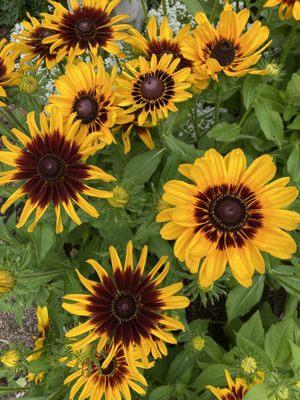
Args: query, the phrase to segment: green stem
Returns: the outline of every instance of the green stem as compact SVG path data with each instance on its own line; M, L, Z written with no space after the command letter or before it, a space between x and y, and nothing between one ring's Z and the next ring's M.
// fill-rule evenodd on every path
M168 13L167 12L166 0L162 0L163 13L166 18L167 16Z
M290 32L286 41L286 45L280 59L280 63L281 65L285 65L286 60L293 46L294 42L295 36L297 29L296 23L295 22Z
M0 393L4 393L21 392L27 391L30 389L25 387L15 388L4 388L0 387Z
M140 0L142 7L145 19L145 22L147 22L148 18L148 13L147 4L145 0Z
M223 85L223 76L222 73L217 87L217 91L215 107L214 121L214 125L217 125L219 122L219 113L222 99Z
M31 281L32 279L39 278L46 278L62 274L66 272L70 272L70 269L60 269L62 270L57 270L55 271L42 273L32 274L28 276L20 276L20 279L23 281Z
M2 108L1 107L0 112L4 118L5 118L9 121L12 126L13 127L17 127L21 129L24 133L24 131L28 133L28 129L18 120L8 106L4 107L6 108Z

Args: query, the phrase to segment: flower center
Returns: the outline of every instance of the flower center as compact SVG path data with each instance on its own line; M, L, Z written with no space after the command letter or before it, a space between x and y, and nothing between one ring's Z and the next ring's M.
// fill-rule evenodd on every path
M100 368L100 370L101 374L106 376L111 375L114 371L116 366L116 362L115 359L112 359L112 360L106 368ZM105 360L105 359L102 355L101 358L99 360L100 366Z
M47 29L42 29L39 34L40 38L43 39L47 38L55 34L55 32L51 30Z
M218 225L228 230L234 229L244 225L247 216L245 204L239 199L233 196L222 196L215 201L210 209L210 216L213 222Z
M55 155L54 154L50 154L45 156L39 161L38 166L38 170L40 174L44 176L47 180L51 181L60 179L63 176L65 168L63 160L62 160Z
M115 301L113 305L113 308L114 312L118 319L125 321L131 320L134 316L137 310L137 303L134 297L130 295L122 294Z
M75 102L75 104L73 108L76 113L77 111L77 114L78 118L82 120L83 122L88 123L95 119L97 119L96 118L98 114L98 104L95 99L89 96L85 96L80 98Z
M210 57L213 58L217 60L221 66L229 66L233 61L235 57L235 49L234 45L230 42L226 40L223 40L219 42L212 48L211 52Z
M96 30L96 26L94 21L87 18L84 18L77 22L77 23L75 28L76 32L81 39L85 39L90 38L94 36Z
M164 84L162 80L159 78L154 76L152 77L148 77L144 79L140 87L140 93L143 98L149 100L155 100L161 97L164 91Z

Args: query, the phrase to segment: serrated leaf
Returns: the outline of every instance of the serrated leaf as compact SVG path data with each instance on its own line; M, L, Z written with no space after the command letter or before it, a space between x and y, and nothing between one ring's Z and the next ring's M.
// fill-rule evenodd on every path
M190 387L198 391L205 389L206 386L212 384L210 385L219 386L224 385L226 381L225 376L225 371L226 369L230 371L233 367L227 364L217 364L209 366L195 379L195 380Z
M241 286L237 286L231 290L227 297L226 306L226 310L228 318L228 323L230 323L233 319L246 314L253 306L259 302L262 296L264 285L264 277L263 275L258 278L255 278L252 286L248 288L245 288Z
M52 226L44 222L42 222L38 224L33 233L33 239L37 256L38 262L41 262L45 257L48 252L51 248L56 238L56 235L54 230Z
M287 86L287 90L286 91L292 103L296 104L300 104L300 75L296 73L295 72L292 76L292 77Z
M287 169L289 173L292 177L295 182L300 182L300 144L296 143L298 144L295 144L287 162ZM300 128L300 118L299 120L299 130Z
M261 79L260 76L252 75L248 75L245 79L243 83L242 92L243 102L246 109L251 108L249 107L253 104L258 87L259 86L257 86Z
M266 387L265 384L259 384L250 388L245 395L244 397L243 395L243 400L254 400L252 399L259 400L269 400L269 398L266 391Z
M293 366L294 370L296 370L300 369L300 347L296 345L296 344L291 341L288 342L290 342L291 352L292 352Z
M170 385L166 385L155 388L149 395L149 400L169 400L174 391L174 387Z
M263 346L264 340L264 329L262 323L262 322L259 311L256 312L256 313L252 315L250 319L246 322L243 325L239 331L240 334L244 337L248 339L259 346Z
M222 122L214 127L207 133L208 137L217 141L229 143L231 141L235 139L239 136L241 129L241 128L237 123L229 124L229 123L225 121L226 122Z
M255 113L258 119L261 128L263 132L267 139L272 141L279 145L283 139L284 133L284 127L282 119L279 112L273 110L265 103L262 101L258 101L255 106Z

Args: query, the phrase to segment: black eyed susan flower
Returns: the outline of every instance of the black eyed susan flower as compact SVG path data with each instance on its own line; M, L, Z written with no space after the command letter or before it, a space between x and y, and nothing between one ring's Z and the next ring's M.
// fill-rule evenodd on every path
M167 261L167 257L162 257L147 275L144 271L147 259L147 246L143 248L141 256L135 268L134 266L132 242L128 242L126 253L126 258L123 266L114 247L109 248L113 272L110 276L103 267L93 260L88 260L98 274L99 281L95 282L84 277L78 272L79 277L84 286L90 291L89 295L68 294L63 298L76 303L63 302L63 308L73 314L89 317L87 321L67 332L67 337L74 337L89 332L88 336L72 345L75 351L97 340L98 342L97 349L98 353L111 341L110 351L103 364L103 368L107 367L121 344L123 348L126 358L130 365L134 365L133 354L133 347L140 353L143 360L147 364L147 357L150 351L154 356L167 351L164 342L175 344L176 340L170 331L184 328L182 323L166 315L167 310L184 308L188 306L189 301L186 297L175 295L182 287L182 283L176 283L166 287L158 288L169 271L170 265Z
M18 364L20 360L20 354L17 350L11 349L9 350L8 350L0 356L0 363L9 368L15 369Z
M0 270L0 295L11 291L15 284L15 278L11 272L6 270Z
M72 11L67 10L61 3L50 0L50 3L54 6L55 10L54 14L44 14L46 28L55 31L55 35L44 38L43 43L47 44L51 44L50 52L62 50L71 63L76 56L80 55L87 51L94 55L98 54L99 49L103 49L112 54L121 55L120 49L117 41L123 40L128 35L123 32L129 25L118 23L126 18L126 15L119 15L112 17L111 13L121 0L106 0L102 1L94 0L71 0Z
M196 273L202 260L199 276L201 286L206 287L222 276L228 263L232 273L240 285L251 286L254 270L264 274L265 265L261 250L281 259L289 259L296 250L296 243L284 230L290 231L296 229L300 216L297 212L285 210L298 195L297 187L286 187L290 178L281 178L269 183L276 173L276 167L270 155L264 155L254 160L247 169L245 156L241 149L232 150L226 157L222 157L216 150L212 149L205 153L204 157L196 159L194 164L184 164L179 167L179 172L193 182L192 184L177 180L168 181L164 187L163 199L170 207L158 213L157 222L167 222L160 232L162 237L167 240L176 240L174 247L174 254L180 261L184 261L191 272Z
M15 168L14 169L2 172L0 178L0 185L10 182L20 182L21 186L8 199L1 207L1 212L4 213L10 205L24 196L27 198L17 226L22 227L26 222L35 209L36 211L35 219L28 230L32 231L51 203L54 205L56 217L56 233L62 232L63 228L61 213L61 206L75 223L80 224L81 222L72 204L75 203L87 213L94 217L99 217L98 212L82 195L104 198L112 197L112 193L85 185L85 180L98 179L109 182L116 179L98 167L90 165L83 161L98 148L91 145L91 138L80 129L80 121L75 121L76 115L72 114L65 123L59 109L53 108L49 119L44 113L40 113L40 128L36 124L34 113L28 113L27 122L31 137L26 135L17 129L13 129L12 132L22 144L22 148L10 143L5 136L1 139L9 151L0 151L0 161Z
M238 13L233 12L232 5L226 3L219 22L216 27L213 27L204 13L200 12L196 14L195 18L198 25L193 32L193 36L189 36L185 38L185 42L182 47L184 56L194 63L193 71L197 79L201 80L207 75L217 79L218 73L222 71L229 76L241 77L247 74L267 74L267 70L259 70L251 68L258 62L264 50L271 42L265 43L269 36L269 29L262 26L260 21L255 21L249 29L244 33L242 33L250 16L250 11L246 8Z
M79 391L81 391L80 398L95 400L112 400L131 399L131 389L142 396L146 394L143 386L147 386L146 380L137 368L143 366L139 361L135 360L135 366L134 368L128 364L122 346L118 346L113 357L105 368L102 365L109 353L109 349L105 347L101 352L94 352L94 354L89 354L85 351L86 354L79 357L76 356L67 363L67 366L73 368L74 372L64 380L64 384L68 384L76 380L70 392L70 400L73 400Z
M179 69L186 67L192 67L192 62L184 57L182 54L181 47L184 39L189 33L190 28L187 24L180 30L176 36L173 35L173 32L170 26L167 18L164 18L161 23L160 28L158 29L156 17L152 16L148 22L147 28L148 38L144 37L140 32L133 28L129 30L130 36L124 40L133 47L137 49L144 54L147 60L151 60L152 54L155 54L159 60L163 54L172 54L175 58L179 58L180 62L177 67Z
M23 21L22 24L24 27L23 31L18 35L15 36L18 41L17 45L16 45L20 52L24 56L22 60L25 63L30 60L35 59L37 66L44 62L48 69L52 69L55 65L61 61L65 54L61 51L56 51L50 52L51 45L43 43L44 39L56 34L55 31L44 27L42 22L38 21L35 17L33 17L28 14L30 21Z
M44 348L44 343L46 339L46 334L48 327L49 329L50 321L47 307L45 306L42 307L38 306L36 311L37 321L37 327L39 335L35 342L34 353L28 356L26 361L30 362L37 360L41 357L43 348ZM29 382L35 381L33 382L37 385L43 380L45 373L41 372L37 374L29 372L27 376Z
M249 389L249 387L245 381L244 379L238 378L237 378L235 382L232 379L229 372L226 369L225 373L228 386L227 388L219 388L211 386L207 386L207 390L208 388L215 396L218 400L242 400Z
M280 5L279 10L279 14L280 18L284 19L289 18L294 16L295 20L300 20L300 0L268 0L265 4L264 6L267 7L276 7L274 6Z
M167 118L169 111L178 111L174 103L178 102L182 102L193 96L185 91L192 85L186 82L190 74L190 68L184 68L176 71L180 62L180 58L174 59L171 54L164 54L159 61L154 53L150 62L140 56L135 68L131 63L127 63L127 67L131 74L124 72L121 78L118 79L120 89L118 94L120 98L119 106L130 106L128 112L138 113L138 125L143 126L149 116L155 126L158 119Z
M56 88L59 93L50 97L48 109L51 110L52 106L57 106L61 110L64 120L68 119L72 113L76 113L76 117L81 123L82 128L95 137L99 143L103 146L110 144L115 140L110 129L116 124L130 123L134 117L133 115L127 115L122 108L115 106L115 100L114 89L116 70L114 69L111 76L105 71L102 59L99 57L92 63L79 62L75 65L67 65L65 75L61 76L55 83Z
M0 106L5 106L5 104L1 99L2 98L6 97L6 93L4 87L12 84L12 82L15 78L15 72L14 74L15 66L15 60L18 55L14 48L14 44L12 43L7 44L6 39L0 40Z

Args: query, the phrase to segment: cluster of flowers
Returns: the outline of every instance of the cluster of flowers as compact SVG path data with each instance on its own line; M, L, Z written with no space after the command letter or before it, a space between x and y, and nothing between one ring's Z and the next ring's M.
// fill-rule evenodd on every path
M187 24L174 36L167 19L163 19L159 27L154 16L149 19L146 38L131 26L120 22L127 16L110 14L119 1L71 0L72 11L52 0L53 14L43 14L42 22L33 17L23 23L24 28L14 43L0 42L0 86L1 106L8 106L4 87L15 84L19 77L14 64L20 55L23 64L34 58L39 66L44 61L49 70L67 58L68 63L63 74L55 82L57 93L51 96L37 123L33 112L27 115L28 132L11 129L21 146L2 138L6 151L0 151L0 161L14 168L1 172L0 185L13 182L22 184L1 207L2 214L14 203L25 196L26 200L17 227L22 228L35 210L35 217L28 229L31 233L50 205L54 206L57 234L63 231L62 209L77 224L81 223L74 204L96 219L99 211L86 200L85 196L112 199L112 192L87 185L87 180L115 181L114 177L97 166L88 164L86 159L116 141L116 134L121 129L125 154L131 149L130 135L133 129L150 150L155 146L149 130L177 109L175 103L185 101L192 97L192 93L206 89L212 79L217 81L221 72L230 77L241 77L247 74L267 74L268 70L254 69L268 45L269 29L257 20L244 32L251 13L246 8L236 13L227 2L217 25L213 26L203 12L195 14L196 26L192 31ZM193 273L198 273L201 286L208 287L223 274L228 263L234 276L242 286L251 286L254 270L264 273L265 265L260 249L282 259L289 259L296 250L296 243L285 231L294 230L300 220L299 213L285 210L297 196L297 188L287 186L290 178L281 178L270 183L277 171L271 156L263 155L252 162L248 168L243 150L235 149L224 157L212 148L192 164L181 164L178 171L192 183L181 180L168 181L164 186L163 207L156 220L164 224L160 235L166 240L175 240L174 254ZM71 329L66 336L70 338L72 355L61 361L75 370L64 383L76 381L70 392L70 400L81 390L80 398L101 399L104 394L108 400L131 399L130 388L142 395L147 383L138 368L150 368L153 364L147 359L150 355L155 359L167 354L166 343L177 343L171 331L184 328L181 322L167 315L166 311L188 307L189 299L175 294L181 290L182 282L159 288L171 266L163 256L147 275L144 271L147 259L147 246L143 249L138 264L134 263L133 244L128 242L124 264L120 259L114 247L110 247L112 274L94 260L87 260L98 275L98 282L87 279L78 272L79 279L90 294L66 294L63 307L72 314L88 317L87 321ZM219 399L232 398L228 392L245 393L247 386L239 379L235 384L227 374L229 389L210 388ZM119 76L116 67L109 73L105 70L101 52L115 54L122 71ZM300 19L299 1L281 1L281 11ZM123 41L142 54L137 58L125 60L118 41ZM39 356L45 337L45 326L50 323L44 310L45 314L33 359ZM4 280L3 291L7 291L14 283L1 276ZM266 6L272 6L280 0L267 2ZM38 383L41 376L29 376ZM89 55L89 61L81 60L82 55ZM87 334L78 341L73 338Z

